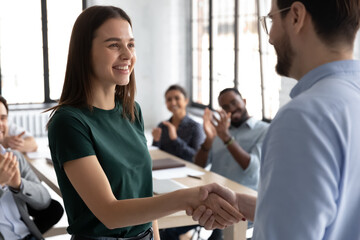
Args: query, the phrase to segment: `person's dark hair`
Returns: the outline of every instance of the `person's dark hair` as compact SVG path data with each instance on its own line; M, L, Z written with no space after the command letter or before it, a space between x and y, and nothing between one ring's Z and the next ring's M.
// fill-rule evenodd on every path
M92 44L96 30L106 21L113 18L118 18L126 20L130 25L132 27L131 19L122 9L111 6L94 6L84 10L79 16L76 21L73 28L70 41L65 78L62 93L58 105L49 109L48 111L52 110L52 114L62 106L67 105L75 107L87 107L92 111L92 107L90 104L92 97L90 77L93 73L91 54ZM136 87L134 69L130 76L129 83L125 86L121 86L117 85L115 89L115 98L123 103L123 117L130 118L133 122L135 119L135 95Z
M237 90L239 89L233 88L226 88L222 90L219 94L218 98L221 98L219 97L223 94L231 91L235 93L240 96L241 99L243 99L241 93Z
M183 94L185 98L187 98L187 94L184 88L179 85L175 84L173 85L172 85L166 90L165 95L166 97L166 94L170 91L175 90L179 91Z
M6 109L7 113L7 115L9 111L7 101L4 97L0 95L0 102L3 103Z
M327 1L319 0L277 0L278 9L283 9L291 6L295 2L301 2L309 13L311 15L315 30L321 40L330 46L339 42L343 42L352 45L359 27L360 15L360 5L359 0L325 0ZM287 15L288 11L285 11L281 13L283 17Z

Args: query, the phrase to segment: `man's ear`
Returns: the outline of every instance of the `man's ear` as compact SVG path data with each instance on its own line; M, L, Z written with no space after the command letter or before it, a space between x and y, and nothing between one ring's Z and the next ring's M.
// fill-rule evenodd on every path
M243 98L243 101L246 106L246 100L247 99Z
M298 33L303 29L307 15L308 14L306 8L302 2L296 1L291 6L290 12L289 12L291 19L291 23L295 33Z

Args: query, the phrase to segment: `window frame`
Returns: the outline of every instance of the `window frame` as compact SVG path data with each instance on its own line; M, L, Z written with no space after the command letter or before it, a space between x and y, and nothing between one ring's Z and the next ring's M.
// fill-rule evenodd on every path
M193 64L193 60L191 63L191 75L189 79L191 79L190 98L190 107L195 108L205 109L207 107L214 110L213 95L213 54L213 38L212 29L213 25L212 21L213 17L212 13L213 7L213 0L208 0L209 6L208 26L209 26L208 32L209 32L209 73L209 104L207 105L198 103L194 101L193 92L193 83L194 79L193 70L195 66ZM234 0L234 49L235 53L234 66L234 83L233 87L239 89L239 72L237 68L239 61L239 33L238 29L239 23L239 0ZM261 107L262 119L265 121L271 121L271 119L265 117L265 110L266 102L264 92L263 57L263 50L262 46L263 42L263 33L261 32L262 28L260 23L258 20L257 25L259 48L260 80L261 96ZM254 3L255 5L257 18L261 17L260 0L256 0ZM193 22L198 20L194 20L193 11L193 2L198 0L193 0L189 3L191 4L191 29L193 26ZM191 49L191 56L193 53L193 46ZM191 35L193 32L191 30Z
M41 18L42 32L43 54L42 52L43 57L43 61L44 81L44 102L35 105L43 106L45 103L45 105L49 104L54 103L58 100L54 99L50 99L50 84L49 71L49 67L48 34L48 27L47 6L47 0L41 0ZM2 83L1 62L0 65L0 95L2 95ZM82 10L86 9L87 7L87 0L82 0ZM31 105L31 103L23 103L19 104L15 104L15 105L22 106L22 105L27 106Z

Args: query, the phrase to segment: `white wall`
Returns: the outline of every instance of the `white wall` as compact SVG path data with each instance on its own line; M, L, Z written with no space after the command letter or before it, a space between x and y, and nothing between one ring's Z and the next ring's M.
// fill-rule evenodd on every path
M145 123L145 128L151 128L157 125L161 121L169 117L170 115L165 106L164 93L168 86L175 83L180 84L189 90L191 64L190 9L190 0L150 0L94 0L88 2L88 6L97 5L111 5L119 7L126 11L132 20L137 54L137 62L135 66L135 73L137 85L137 94L136 99L141 105Z
M164 92L169 85L177 83L185 87L190 94L191 74L191 0L88 0L89 6L94 5L113 5L122 8L128 13L132 20L134 33L136 41L137 59L137 63L135 67L135 71L137 83L137 100L141 105L145 122L145 128L149 130L155 126L161 121L168 118L170 115L165 106L164 97ZM279 96L280 100L280 107L284 105L290 100L289 93L293 86L297 83L294 79L282 78ZM359 35L356 42L355 55L358 56L360 51L358 46L360 41ZM197 111L198 115L203 111Z

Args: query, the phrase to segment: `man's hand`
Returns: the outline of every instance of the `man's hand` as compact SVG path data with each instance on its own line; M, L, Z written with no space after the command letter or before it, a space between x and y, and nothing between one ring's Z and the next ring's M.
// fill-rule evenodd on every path
M12 148L10 149L18 150L24 147L25 143L25 141L22 137L25 133L25 131L15 136L6 136L4 139L4 146L7 147Z
M207 107L204 111L203 118L203 125L204 131L207 137L208 138L212 140L213 139L217 136L216 130L214 125L212 122L214 117L212 111L208 108Z
M154 128L152 131L153 140L156 142L160 141L162 130L161 128L157 127L158 128Z
M207 199L211 194L211 193L215 193L231 204L236 206L244 216L243 220L247 219L253 221L255 213L256 201L256 197L244 194L237 194L231 190L220 185L215 183L207 185L200 187L200 199L203 200ZM199 224L209 229L219 228L219 224L215 221L211 211L203 206L201 206L195 209L187 209L186 211L187 215L192 216L194 221L199 221Z
M162 123L168 128L169 138L172 140L176 140L177 138L177 133L176 128L171 122L167 121L163 121Z
M21 182L20 170L19 169L18 162L15 155L14 156L12 152L7 152L3 155L0 154L0 183L3 187L3 185L7 185L15 189L19 189Z
M217 184L209 184L211 185L206 185L199 188L198 198L200 202L187 208L186 211L187 215L192 216L194 221L197 221L208 230L216 228L221 228L221 229L245 219L245 217L239 211L236 200L236 194L230 190L223 188L225 189L224 193L221 186ZM219 195L214 191L217 191L224 194L224 196Z
M214 117L214 121L217 123L214 126L216 130L217 134L224 142L229 140L231 137L228 130L229 130L231 119L231 113L227 113L223 110L219 110L221 111L217 111L219 115L219 119L215 118Z
M218 195L211 192L206 199L204 204L210 211L205 211L208 215L211 210L212 214L207 221L206 218L208 217L202 215L197 218L197 216L193 217L197 221L201 224L208 230L216 228L222 229L228 226L238 222L242 219L244 219L244 217L239 211L236 205L232 205Z
M223 199L214 193L209 193L205 198L204 195L203 190L200 189L203 187L195 187L181 191L185 191L184 195L187 203L185 209L188 215L193 212L193 209L202 209L201 213L205 213L209 215L205 217L204 223L209 221L210 218L211 223L207 223L209 226L209 230L213 225L217 228L224 228L238 222L245 217L239 212L236 206L233 206ZM199 219L193 219L197 221Z

